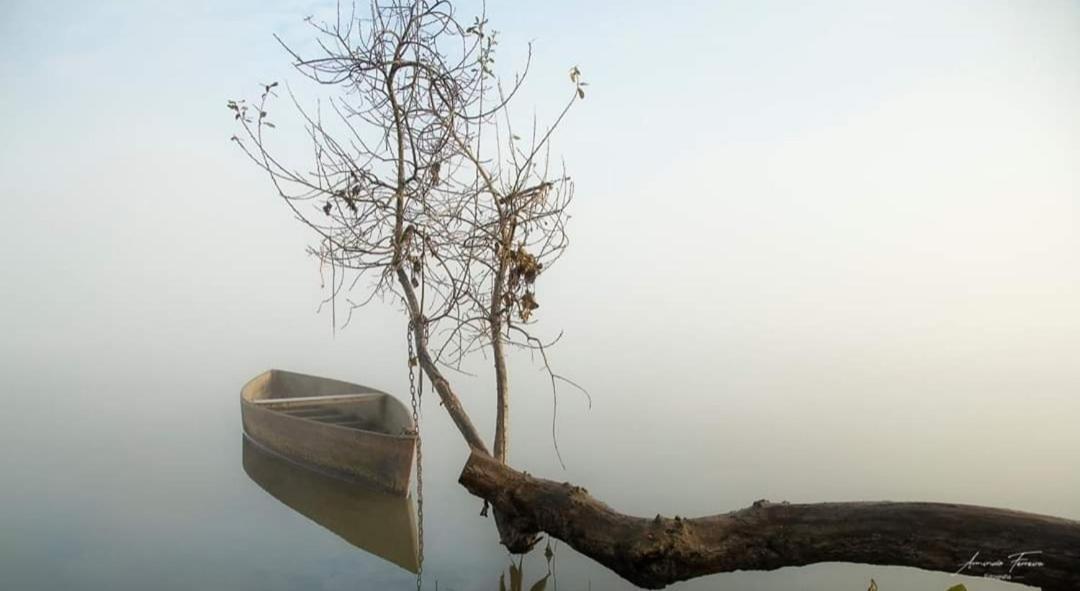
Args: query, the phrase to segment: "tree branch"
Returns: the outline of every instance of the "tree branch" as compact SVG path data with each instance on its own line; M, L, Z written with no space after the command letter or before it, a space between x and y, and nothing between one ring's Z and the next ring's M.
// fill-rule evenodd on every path
M621 514L590 496L584 488L533 477L502 464L489 456L472 453L458 481L473 494L489 501L515 529L524 532L547 532L642 588L661 588L674 582L710 574L740 570L767 570L831 561L913 567L942 572L978 575L1010 574L1014 581L1055 591L1080 589L1080 522L1011 510L939 503L863 502L803 504L756 502L751 507L728 513L692 519L656 517L651 519ZM1042 565L1018 565L1008 572L1017 553L1032 552L1022 558ZM980 564L1001 559L1002 566Z
M405 295L410 317L417 329L413 331L418 360L421 368L428 377L439 395L443 405L473 452L491 455L457 396L453 391L448 381L437 367L429 352L422 327L423 318L415 292L405 271L398 266L395 273Z

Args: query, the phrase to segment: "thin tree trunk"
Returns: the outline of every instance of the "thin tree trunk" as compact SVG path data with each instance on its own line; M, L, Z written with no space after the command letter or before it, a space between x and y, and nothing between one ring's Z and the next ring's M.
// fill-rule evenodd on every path
M472 493L489 501L517 532L547 532L641 587L660 588L674 582L710 574L740 570L767 570L831 561L915 567L940 572L990 576L1008 574L1013 581L1057 591L1080 589L1080 522L1002 509L938 503L897 503L889 502L792 504L761 501L746 509L702 518L646 518L623 515L591 497L583 488L528 476L479 453L472 453L458 481ZM1020 552L1026 562L1010 568ZM1000 566L984 564L1000 560Z
M492 343L496 381L497 406L496 425L494 444L494 457L503 464L508 463L509 431L509 380L501 331L501 324L493 324L491 329L492 335Z
M433 385L441 400L444 407L472 450L490 456L489 451L458 398L430 355L422 326L424 319L414 290L407 274L402 268L398 267L395 272L405 295L410 318L416 328L413 333L419 365Z
M496 379L496 423L494 443L494 458L505 464L508 460L509 428L509 381L506 363L502 330L505 316L503 298L509 261L508 254L512 236L506 226L505 213L500 212L500 231L502 237L495 251L498 258L498 267L493 281L489 311L489 327L492 346Z
M414 341L420 366L434 386L439 395L444 407L472 450L472 455L481 455L495 462L479 434L475 428L449 383L439 370L430 355L423 329L414 330ZM518 553L528 551L540 540L535 531L520 531L513 525L513 521L504 516L500 508L494 507L494 517L501 541L507 548L516 548ZM409 314L416 326L420 326L423 320L416 294L404 269L398 268L396 274L405 295Z

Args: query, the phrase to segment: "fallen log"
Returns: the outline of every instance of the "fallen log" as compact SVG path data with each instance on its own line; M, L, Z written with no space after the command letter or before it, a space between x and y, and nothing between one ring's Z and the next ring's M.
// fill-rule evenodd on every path
M935 571L1002 578L1052 591L1080 589L1080 522L1048 516L994 508L941 503L863 502L795 504L760 501L745 509L701 518L634 517L617 512L575 485L537 478L509 467L482 453L472 452L458 480L469 492L490 502L508 527L524 538L542 531L564 542L640 587L658 589L674 582L710 574L740 570L767 570L825 562L840 562L913 567ZM514 547L504 542L513 553L529 548Z

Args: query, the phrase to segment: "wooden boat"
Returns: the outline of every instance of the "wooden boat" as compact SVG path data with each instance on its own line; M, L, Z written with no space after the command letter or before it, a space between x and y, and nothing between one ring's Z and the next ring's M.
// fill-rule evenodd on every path
M274 369L260 374L247 383L241 391L241 409L244 432L255 442L289 459L339 477L361 482L395 495L404 496L408 493L415 449L415 431L410 413L402 403L389 394L361 385Z
M418 540L415 512L410 498L381 493L358 483L341 480L306 468L260 446L243 436L243 467L248 476L265 491L287 506L337 535L354 546L414 573L418 570Z

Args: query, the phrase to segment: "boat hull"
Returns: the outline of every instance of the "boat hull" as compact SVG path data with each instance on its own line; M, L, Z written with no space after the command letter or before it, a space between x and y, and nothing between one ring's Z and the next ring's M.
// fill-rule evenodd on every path
M257 443L287 458L335 476L363 483L402 497L408 493L415 450L415 438L411 417L402 403L384 392L355 384L278 370L270 370L251 380L241 391L241 409L244 432ZM357 419L347 424L362 424L365 428L328 423L311 418L321 410Z

